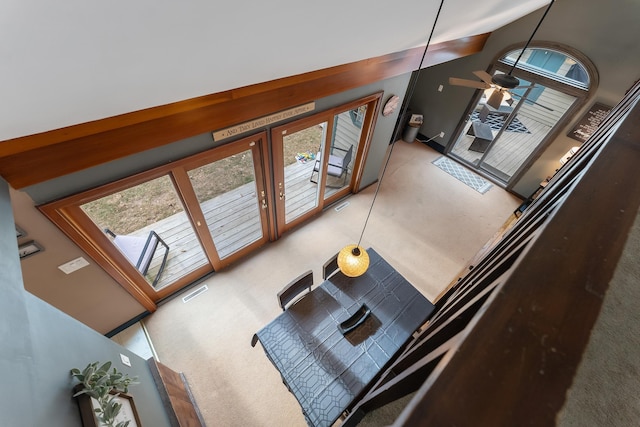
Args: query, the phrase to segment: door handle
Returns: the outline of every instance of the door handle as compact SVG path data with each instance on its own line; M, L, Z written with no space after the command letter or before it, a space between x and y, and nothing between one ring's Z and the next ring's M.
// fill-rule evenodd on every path
M284 200L285 196L283 189L283 187L282 183L279 183L279 198L280 200Z
M261 207L262 209L266 209L267 207L266 199L265 194L265 190L261 191L261 196L262 200Z

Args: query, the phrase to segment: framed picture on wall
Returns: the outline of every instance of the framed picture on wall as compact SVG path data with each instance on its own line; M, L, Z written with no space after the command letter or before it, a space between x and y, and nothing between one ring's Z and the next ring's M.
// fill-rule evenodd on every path
M121 422L125 422L129 421L128 427L141 427L141 425L134 401L132 396L126 393L117 393L114 398L122 406L115 420L115 425ZM97 400L88 396L87 394L82 394L76 397L82 418L83 427L104 427L104 424L99 421L96 416L95 409L99 408L99 404Z
M595 131L605 118L612 108L611 106L608 106L601 103L594 103L574 127L567 135L569 137L581 142L585 142Z

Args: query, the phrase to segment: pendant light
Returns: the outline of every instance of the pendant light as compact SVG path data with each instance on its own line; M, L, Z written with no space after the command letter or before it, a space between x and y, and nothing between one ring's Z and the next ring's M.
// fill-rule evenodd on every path
M369 256L365 249L358 245L347 245L339 252L337 260L338 265L343 274L349 277L356 277L365 273L369 265Z
M339 251L337 259L337 263L340 270L343 274L349 277L356 277L360 276L366 272L369 266L369 256L365 249L360 245L377 196L393 150L398 133L399 123L394 134L390 151L379 179L377 185L358 243L348 245ZM412 78L409 89L406 94L405 101L410 99L415 89L420 71L424 62L429 45L435 29L436 25L445 0L441 0L436 16L419 64L415 74ZM399 117L404 117L408 108L408 103L404 101L404 105L399 113Z

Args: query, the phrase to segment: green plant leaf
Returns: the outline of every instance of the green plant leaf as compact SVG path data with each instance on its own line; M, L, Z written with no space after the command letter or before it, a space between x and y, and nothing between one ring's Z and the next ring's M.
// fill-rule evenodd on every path
M127 392L129 384L138 384L137 377L131 378L125 373L120 372L115 368L111 369L112 362L108 361L100 365L100 362L95 362L88 364L82 372L76 368L70 369L70 375L78 380L84 387L75 393L73 397L83 394L85 394L97 400L99 407L94 410L99 420L108 427L127 427L130 422L115 424L115 418L121 410L122 405L115 399L118 394L110 394L112 390L119 392L123 391Z

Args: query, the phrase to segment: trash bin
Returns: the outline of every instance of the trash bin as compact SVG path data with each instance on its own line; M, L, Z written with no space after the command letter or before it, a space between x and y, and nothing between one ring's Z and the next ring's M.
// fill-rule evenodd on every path
M411 143L412 142L414 142L417 136L419 130L419 126L415 126L407 125L404 130L403 133L402 137L403 141Z
M408 143L414 142L417 136L419 130L423 122L423 115L419 114L412 114L403 132L402 139L406 142L410 142Z

